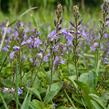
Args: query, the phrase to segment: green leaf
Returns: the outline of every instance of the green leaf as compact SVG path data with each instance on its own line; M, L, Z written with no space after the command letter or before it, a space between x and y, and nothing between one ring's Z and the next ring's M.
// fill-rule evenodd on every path
M96 78L94 73L92 72L88 72L90 73L84 73L80 75L79 80L79 81L84 83L88 85L89 86L91 87L89 88L94 88L95 86L95 84L94 83Z
M29 106L33 109L45 109L44 103L34 99L32 102L30 102Z
M80 99L76 98L72 93L72 97L74 101L78 103L79 106L79 104L82 105L83 104Z
M2 99L5 109L9 109L4 99L4 98L0 92L0 98Z
M32 15L31 15L34 26L37 27L37 25L35 17Z
M85 84L81 82L77 81L76 82L81 89L82 91L82 95L84 102L87 108L88 106L88 109L93 109L93 106L91 101L91 97L89 96L90 92L90 91L89 87Z
M73 107L69 107L61 106L56 109L75 109Z
M33 88L29 88L27 89L36 95L37 98L38 96L38 99L42 100L40 94L40 93L37 89Z
M101 61L100 59L97 64L96 73L97 77L99 74L97 73L99 73Z
M95 109L102 109L95 101L91 100L92 103Z
M69 76L67 79L71 81L75 88L77 89L78 87L74 80L76 80L76 75L72 75L74 76Z
M72 109L77 109L74 104L72 100L69 96L65 90L64 91L65 93L72 106L74 108Z
M33 7L29 9L28 9L25 11L20 15L13 21L7 26L10 26L17 22L17 20L18 20L26 14L30 12L32 10L36 9L38 7Z
M106 107L105 107L103 102L100 97L95 94L89 94L92 99L103 109L106 109Z
M30 99L29 95L29 91L28 91L25 98L21 107L21 109L29 109L29 103Z
M61 89L63 85L63 83L61 82L55 82L57 83L53 83L51 86L51 87L49 91L49 87L48 87L46 95L44 99L44 102L47 103L51 101L54 97L55 96L56 96Z

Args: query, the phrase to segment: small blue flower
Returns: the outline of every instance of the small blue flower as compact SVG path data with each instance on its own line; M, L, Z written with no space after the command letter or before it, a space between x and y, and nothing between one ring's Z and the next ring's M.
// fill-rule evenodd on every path
M7 27L7 33L9 33L10 34L12 30L10 26L8 29Z
M106 32L104 35L104 38L108 38L109 36Z
M32 38L31 37L25 42L28 44L30 44L32 42Z
M43 58L43 60L44 62L48 62L48 56L46 54Z
M13 48L14 51L18 51L20 48L20 47L15 45Z
M24 31L25 33L29 32L29 28L25 28Z
M27 34L25 33L23 33L23 39L26 40L27 38Z
M56 30L53 30L52 32L48 34L48 37L50 41L52 41L57 38L57 35Z
M87 38L88 34L84 29L83 29L81 33L84 38L87 39L88 37Z
M10 59L13 59L15 54L15 52L13 50L10 54Z
M72 37L72 35L69 31L64 28L65 29L63 29L59 32L64 35L66 37Z
M6 52L9 51L9 46L7 44L2 50Z
M21 95L23 92L24 91L20 88L18 88L18 95Z
M96 49L99 45L96 41L91 47L90 47L92 51L95 51Z
M19 34L17 30L14 31L14 36L17 37L18 37Z
M73 41L73 37L69 36L66 37L67 42L67 46L71 46Z
M71 33L67 30L65 28L63 29L59 32L62 32L60 33L64 35L67 41L67 45L69 46L72 45L73 37Z
M49 38L55 35L56 33L55 29L53 32L52 30L52 32L48 34L48 38Z
M2 27L2 35L5 33L6 29L6 27Z
M22 46L27 44L27 41L22 41L21 46L22 44Z
M60 64L65 64L65 62L62 58L60 61Z
M41 45L39 44L42 44L41 40L39 38L35 38L34 44L34 48L38 47L37 48Z
M58 52L59 46L60 45L54 45L52 48L52 49L54 52Z
M104 65L105 64L109 64L109 60L108 57L107 57L103 58Z
M54 65L58 65L59 64L59 60L60 60L58 56L56 56L54 61Z

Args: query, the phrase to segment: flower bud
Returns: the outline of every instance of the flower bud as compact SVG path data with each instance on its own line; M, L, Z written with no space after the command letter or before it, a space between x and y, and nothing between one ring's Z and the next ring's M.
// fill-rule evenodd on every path
M79 12L79 8L76 4L74 7L73 5L73 10L74 16L76 19L79 18L80 14Z

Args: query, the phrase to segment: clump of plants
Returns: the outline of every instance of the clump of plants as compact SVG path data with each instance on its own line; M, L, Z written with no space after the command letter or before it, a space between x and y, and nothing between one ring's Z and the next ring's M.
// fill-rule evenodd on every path
M63 18L63 8L61 4L58 4L55 14L54 29L50 32L47 31L48 35L46 36L40 32L39 32L37 27L32 25L32 23L25 23L21 21L16 20L13 22L6 21L0 24L0 109L108 109L109 107L109 72L109 10L109 1L104 1L102 8L102 15L100 19L99 24L95 24L91 26L90 22L84 24L84 19L82 19L77 5L73 6L73 11L72 9L73 17L69 23L69 27L64 27L65 20ZM36 25L34 16L33 19Z

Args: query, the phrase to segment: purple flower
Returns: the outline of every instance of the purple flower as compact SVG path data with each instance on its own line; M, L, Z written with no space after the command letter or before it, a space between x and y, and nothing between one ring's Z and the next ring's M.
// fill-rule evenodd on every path
M16 23L17 28L25 26L24 25L24 23L19 21Z
M84 30L83 29L81 33L82 35L86 40L88 37L87 38L88 34L85 30Z
M28 44L30 44L32 42L32 38L31 37L25 42Z
M54 52L58 52L59 46L60 45L54 45L52 48L52 49Z
M12 36L11 35L7 38L6 43L8 43L12 41Z
M2 27L2 35L5 33L6 29L6 27Z
M99 45L96 41L91 47L90 47L92 51L95 51L96 49Z
M96 41L93 45L95 48L99 46L99 45Z
M43 58L43 61L46 62L48 62L50 55L50 53L46 54Z
M34 48L37 47L37 49L40 45L41 43L42 45L42 41L38 38L35 38L34 44Z
M71 46L72 45L73 37L69 36L66 37L67 42L67 46Z
M29 32L29 28L25 28L24 31L25 33Z
M2 50L6 52L9 51L9 46L7 44Z
M48 56L46 54L43 58L43 60L44 62L48 62Z
M20 47L15 45L13 48L14 51L18 51L20 48Z
M21 46L22 44L22 46L27 44L27 41L22 41Z
M2 50L6 52L9 50L8 47L4 47Z
M54 61L54 65L58 65L59 63L59 58L60 57L56 56Z
M72 37L72 34L64 28L65 29L63 29L59 32L67 37Z
M42 43L42 41L38 38L34 38L34 36L31 36L27 41L22 44L26 44L25 43L29 44L29 47L31 48L35 47L33 48L38 48Z
M19 34L17 30L14 31L14 36L17 38Z
M34 66L38 65L38 62L34 59L36 58L30 58L29 60Z
M21 95L23 92L24 91L20 88L18 88L18 95Z
M109 64L109 60L108 57L107 57L103 58L104 65L105 64Z
M60 38L57 36L62 35L64 35L66 37L72 37L72 34L64 28L65 29L61 29L57 34L56 31L57 30L53 30L48 36L48 38L51 40L49 41L53 41L55 39Z
M8 28L7 29L7 33L9 33L10 34L12 30L10 27Z
M15 52L14 51L10 53L10 59L13 59L15 54Z
M36 34L38 37L41 33L37 31Z
M54 30L49 34L48 35L48 39L49 37L50 41L52 41L57 38L57 35L56 30Z
M27 37L26 33L23 33L23 39L26 40L27 38Z
M106 23L107 26L109 26L109 20L107 20Z
M65 29L63 29L59 32L64 35L67 41L67 45L69 46L72 45L73 37L71 33L64 28Z
M104 35L104 38L108 38L109 36L106 32Z
M60 64L65 64L65 62L62 58L60 61Z
M97 50L96 49L93 45L89 48L93 51Z

